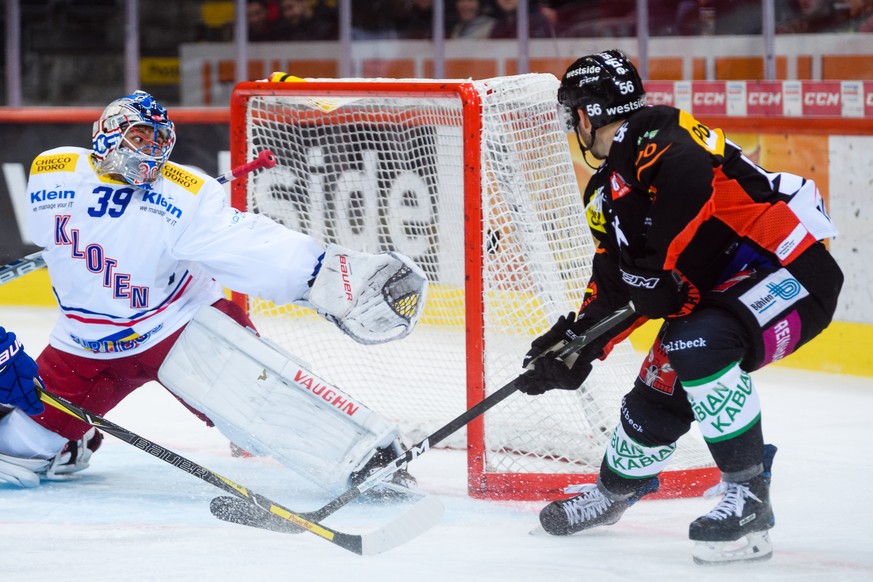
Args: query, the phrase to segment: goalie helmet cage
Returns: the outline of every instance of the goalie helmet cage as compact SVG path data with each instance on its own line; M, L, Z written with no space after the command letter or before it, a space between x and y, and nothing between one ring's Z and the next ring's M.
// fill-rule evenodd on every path
M252 159L265 147L276 155L277 166L233 182L232 201L236 208L263 214L320 240L367 252L397 250L416 260L431 281L426 308L419 326L404 340L373 346L360 346L306 308L237 295L262 335L310 364L313 370L397 424L408 443L417 442L521 373L520 363L533 338L580 304L590 275L593 247L556 98L558 80L550 74L528 74L480 80L308 79L303 82L246 82L236 85L231 102L231 163L235 166ZM442 443L467 452L468 488L473 497L526 500L557 498L567 485L594 481L622 399L637 373L640 359L626 341L596 367L583 389L574 392L556 391L534 398L517 393ZM694 429L681 440L668 472L663 473L660 497L696 495L719 479L702 440ZM627 463L646 463L635 451L625 451Z

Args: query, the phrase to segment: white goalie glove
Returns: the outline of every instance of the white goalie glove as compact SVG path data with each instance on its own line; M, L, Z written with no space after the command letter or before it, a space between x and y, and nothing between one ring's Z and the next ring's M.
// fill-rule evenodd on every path
M399 339L410 333L420 318L424 308L428 284L426 274L410 259L396 251L374 254L353 251L330 243L326 249L319 269L306 300L322 316L335 324L345 333L362 344L378 344Z

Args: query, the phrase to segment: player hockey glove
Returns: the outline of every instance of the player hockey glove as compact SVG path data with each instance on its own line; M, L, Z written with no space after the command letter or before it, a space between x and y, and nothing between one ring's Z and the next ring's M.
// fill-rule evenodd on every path
M601 354L601 347L588 346L575 355L568 357L567 361L548 356L548 353L558 350L567 342L571 341L589 329L593 325L586 320L577 320L575 312L571 312L566 316L561 316L549 331L535 339L531 344L531 348L525 356L522 365L526 368L532 364L533 368L521 375L517 381L519 391L529 395L539 395L553 389L575 390L581 386L592 370L591 362Z
M15 334L0 327L0 403L20 408L25 413L32 416L42 413L44 408L34 384L34 378L39 378L37 371L37 365L31 357L24 352L21 342L17 339Z
M696 305L699 299L699 294L677 270L663 270L657 271L622 265L621 270L622 280L627 286L636 312L650 319L658 319L670 316L680 316L689 314Z

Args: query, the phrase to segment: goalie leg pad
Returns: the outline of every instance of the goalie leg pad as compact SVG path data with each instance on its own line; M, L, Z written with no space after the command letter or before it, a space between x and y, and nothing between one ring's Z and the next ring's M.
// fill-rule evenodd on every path
M326 489L340 491L347 487L349 476L371 456L373 450L390 444L399 437L398 429L346 393L319 377L280 348L240 326L226 315L211 307L206 306L200 309L182 333L159 370L158 377L162 384L188 404L206 414L226 437L247 451L272 457Z
M425 304L428 282L425 274L411 259L397 252L373 254L352 251L333 244L329 244L321 261L319 269L306 300L318 313L334 323L345 333L360 343L369 344L381 343L399 339L409 334L420 318Z

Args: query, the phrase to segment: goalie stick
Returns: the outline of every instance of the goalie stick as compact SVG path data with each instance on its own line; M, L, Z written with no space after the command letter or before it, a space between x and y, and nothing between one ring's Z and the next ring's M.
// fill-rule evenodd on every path
M0 285L4 284L21 277L31 272L45 267L45 262L42 256L42 250L33 253L0 267ZM220 175L216 179L220 184L224 184L258 169L271 168L276 165L275 156L268 150L263 150L251 161Z
M351 488L316 511L299 514L306 520L321 521L383 481L446 438L506 398L518 389L517 377L415 445L401 455L357 485ZM297 533L301 530L288 522L283 523L240 499L222 496L214 499L210 505L212 514L225 521L286 533ZM594 325L585 333L568 342L561 341L539 357L548 356L565 359L574 354L609 330L626 320L635 313L631 303L617 310ZM527 365L529 370L533 362L536 358Z
M76 405L61 397L49 392L37 383L41 401L120 439L135 447L220 489L235 496L260 512L288 522L333 544L360 555L371 555L381 553L409 541L434 525L441 518L443 510L442 505L432 497L426 497L393 521L374 531L362 534L352 534L340 532L294 512L261 495L186 458Z

